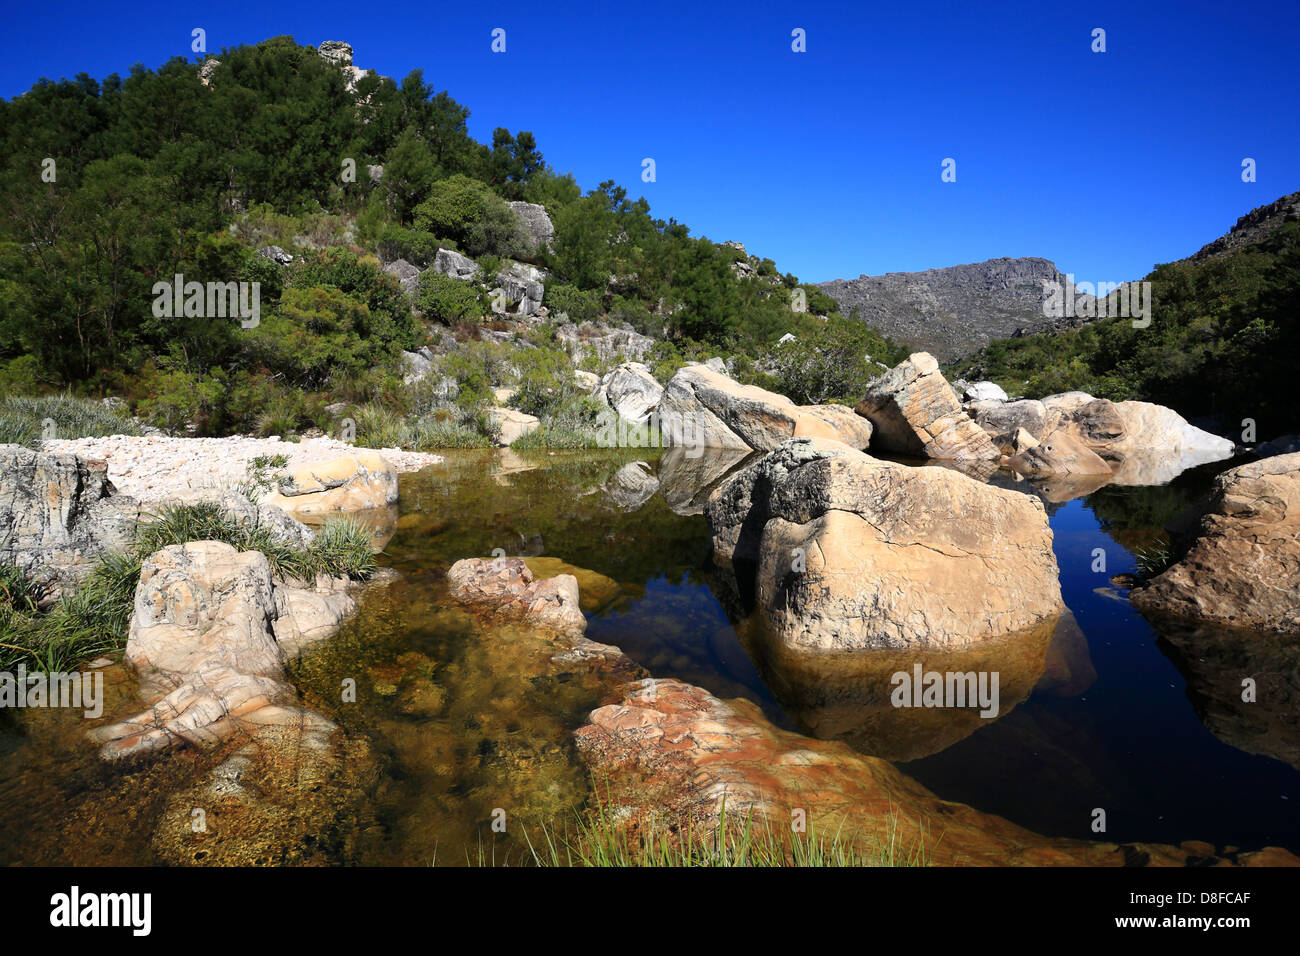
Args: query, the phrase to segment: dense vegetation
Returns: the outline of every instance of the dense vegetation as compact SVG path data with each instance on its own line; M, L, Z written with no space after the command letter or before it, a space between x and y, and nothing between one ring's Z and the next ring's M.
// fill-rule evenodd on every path
M530 132L495 129L490 143L475 142L466 129L469 111L414 70L400 82L366 73L350 91L343 70L290 38L223 50L201 79L200 64L177 57L155 70L136 65L125 78L42 80L24 95L0 103L0 209L0 393L27 394L65 390L88 396L121 396L140 419L173 432L293 434L313 425L331 428L325 405L342 400L369 409L367 423L416 445L469 444L488 438L482 414L493 386L515 386L537 398L542 371L569 374L573 366L553 339L507 363L477 339L495 318L482 287L426 272L412 299L380 265L400 257L426 268L440 246L472 256L489 276L509 257L547 268L545 306L575 322L603 320L662 340L652 360L662 375L694 357L716 354L763 356L786 332L824 336L822 314L853 335L855 358L846 371L817 374L816 394L853 394L869 375L865 354L888 361L898 348L834 313L835 303L814 287L803 286L808 312L791 310L798 280L764 259L746 280L732 268L743 252L691 235L686 225L651 217L648 203L608 181L584 194L572 177L551 169ZM229 317L155 316L153 285L179 274L191 282L260 282L260 321L252 329ZM455 396L409 395L402 382L401 352L445 341L446 335L473 346L466 355L441 357L437 376L456 382ZM543 204L556 227L551 249L529 253L511 199ZM557 441L592 413L576 401L552 401ZM800 352L769 381L799 383L790 371L817 359ZM285 266L255 253L276 244L296 257ZM740 364L756 380L770 372ZM369 166L383 166L382 178L372 182Z
M1256 419L1260 439L1295 429L1294 397L1288 375L1300 364L1300 323L1296 323L1296 295L1300 285L1300 223L1290 220L1260 242L1240 248L1225 257L1160 265L1148 276L1154 299L1149 328L1134 328L1129 318L1108 318L1075 330L993 342L971 360L965 374L1001 381L1010 391L1034 397L1077 388L1113 400L1140 399L1168 405L1187 415L1216 415L1232 428L1245 418Z

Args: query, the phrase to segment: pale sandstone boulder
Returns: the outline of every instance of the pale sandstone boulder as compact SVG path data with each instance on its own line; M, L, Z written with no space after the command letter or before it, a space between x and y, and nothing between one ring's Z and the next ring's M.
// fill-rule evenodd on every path
M1014 461L1008 464L1027 475L1100 473L1091 457L1075 454L1076 445L1084 446L1109 466L1113 483L1129 485L1163 485L1188 468L1230 457L1234 452L1234 443L1192 426L1170 408L1145 402L1131 401L1116 403L1078 391L1045 397L1042 401L1046 414L1041 432L1031 431L1040 442L1070 449L1062 458L1063 471L1051 471L1052 463L1047 457L1025 462L1034 470L1024 470ZM977 415L984 427L993 433L1011 423L1005 413L980 410Z
M1254 462L1226 471L1216 479L1212 496L1190 549L1177 563L1145 585L1132 590L1131 600L1139 609L1235 627L1300 634L1300 452Z
M1059 429L1043 439L1019 452L1006 463L1018 473L1030 477L1044 477L1068 475L1112 475L1112 468L1070 429Z
M393 466L378 452L359 449L355 454L344 456L325 463L304 466L294 471L290 480L266 498L266 503L273 505L300 519L318 518L334 513L387 507L398 501L398 475Z
M535 580L532 572L522 558L504 558L488 559L473 558L457 561L448 572L452 593L457 599L500 619L516 621L572 635L581 635L585 630L586 622L581 610L577 578L570 574L561 574L542 580Z
M787 397L753 386L740 384L709 364L688 365L678 371L665 388L659 404L659 423L664 445L770 451L789 438L802 436L834 438L856 448L865 448L871 439L870 423L860 420L845 407L832 405L797 406Z
M913 353L909 358L870 383L865 396L855 409L858 414L871 421L874 428L875 446L899 454L938 459L997 459L1000 455L990 438L964 411L956 394L939 370L938 362L928 352Z
M647 679L625 685L621 696L593 711L573 739L592 776L600 781L608 819L635 843L636 834L647 827L709 830L718 827L722 809L738 828L752 827L759 837L789 835L792 810L805 811L809 833L836 834L866 857L892 846L904 857L915 854L933 865L1035 866L1052 865L1123 866L1137 864L1176 866L1209 862L1227 864L1209 845L1117 844L1083 839L1047 838L964 804L940 799L885 760L856 753L840 742L816 740L774 727L751 700L723 701L700 688L674 680ZM1237 865L1297 865L1300 860L1284 849L1272 847L1234 856Z
M541 424L538 418L513 408L494 407L487 410L489 417L497 432L497 443L499 447L508 447L521 438L538 430Z
M106 760L158 751L182 742L210 745L255 727L313 724L328 734L334 725L297 705L297 694L285 677L285 656L336 632L346 614L356 607L349 592L356 585L341 579L320 578L308 588L274 580L267 557L259 552L240 552L224 542L205 541L167 547L145 560L136 592L124 661L138 672L141 696L151 705L144 713L90 732Z
M755 606L774 642L786 648L843 649L965 646L1038 627L1059 617L1063 607L1051 534L1043 506L1035 497L977 482L946 468L914 468L875 459L835 441L796 439L730 477L711 495L706 509L716 557L724 563L736 560L756 563Z
M638 424L644 423L659 405L663 389L644 364L637 362L629 362L620 365L606 374L602 380L597 395L624 420Z

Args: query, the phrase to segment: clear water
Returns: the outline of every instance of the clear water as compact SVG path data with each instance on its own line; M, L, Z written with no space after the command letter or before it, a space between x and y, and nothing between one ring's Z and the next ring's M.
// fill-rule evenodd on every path
M331 862L414 865L473 862L481 850L499 860L524 854L523 828L492 834L491 815L502 807L515 819L563 826L591 796L570 735L616 686L552 663L553 644L535 633L486 628L461 611L445 592L444 572L456 559L493 553L552 556L610 579L590 591L588 638L617 646L655 675L694 682L721 696L750 698L781 726L844 741L889 759L944 798L966 802L1048 835L1089 838L1093 808L1107 810L1107 839L1173 842L1194 839L1249 849L1276 844L1298 851L1300 647L1266 636L1156 628L1134 611L1108 578L1133 569L1132 551L1155 540L1162 525L1206 490L1212 469L1199 469L1162 488L1106 488L1050 508L1064 596L1079 628L1014 647L986 647L954 662L1003 669L1003 714L991 722L949 711L899 712L880 705L880 675L916 660L935 667L934 655L898 655L865 663L859 673L792 673L773 666L748 621L729 616L735 586L711 567L707 524L701 514L679 514L700 476L653 457L634 467L625 454L543 454L533 458L479 452L448 455L448 463L402 479L401 517L382 560L404 574L401 583L372 593L341 635L310 654L293 675L306 701L373 745L376 780L344 815L357 829ZM104 768L84 739L85 721L56 713L0 717L0 862L157 862L149 837L167 792L217 758L177 752L140 768ZM346 676L358 680L358 702L340 705L336 689ZM1259 679L1259 703L1239 703L1240 679ZM132 686L128 675L117 675L117 707L126 710ZM1105 573L1092 571L1096 548L1107 553ZM714 476L737 466L734 458L714 463Z

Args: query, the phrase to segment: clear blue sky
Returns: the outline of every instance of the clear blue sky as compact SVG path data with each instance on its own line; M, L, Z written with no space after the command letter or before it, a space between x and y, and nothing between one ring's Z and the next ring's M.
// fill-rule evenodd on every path
M808 281L950 265L1001 256L1043 255L1082 281L1119 281L1142 276L1153 264L1189 255L1251 209L1299 188L1300 3L934 3L846 4L733 2L552 4L530 3L182 2L17 4L7 3L0 95L14 97L41 76L104 75L190 53L190 30L203 26L210 50L288 33L304 44L339 38L355 46L355 63L400 80L414 66L472 110L471 133L484 140L495 126L532 130L553 167L574 173L585 190L610 177L649 199L655 216L677 219L715 240L737 239ZM507 53L489 51L492 28L506 29ZM657 183L641 183L642 158L656 159ZM1091 30L1106 29L1107 53L1091 53ZM1244 157L1258 161L1257 183L1240 181ZM941 160L957 160L957 182L940 182ZM807 53L791 52L791 30L806 29Z

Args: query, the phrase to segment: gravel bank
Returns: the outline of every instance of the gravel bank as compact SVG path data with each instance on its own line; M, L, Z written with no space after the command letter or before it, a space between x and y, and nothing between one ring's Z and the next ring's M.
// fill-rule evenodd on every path
M108 461L108 475L118 491L142 501L163 501L181 490L196 488L231 488L248 478L248 463L255 457L282 454L289 458L288 470L337 458L359 450L354 445L324 437L291 442L268 438L180 438L157 436L114 436L110 437L44 441L41 449L55 453L73 453L83 457ZM400 472L412 472L443 461L442 456L391 449L377 449Z

